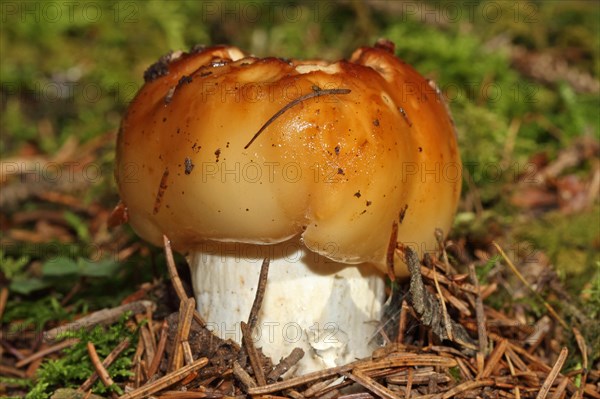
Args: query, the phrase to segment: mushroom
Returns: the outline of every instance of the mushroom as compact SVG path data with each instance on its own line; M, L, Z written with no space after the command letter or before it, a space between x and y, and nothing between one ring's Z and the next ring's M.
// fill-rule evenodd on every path
M254 343L276 362L298 346L306 352L295 372L299 374L337 365L370 355L378 343L377 330L385 298L386 257L393 226L397 224L397 241L412 247L420 254L436 249L435 228L449 231L461 189L461 167L452 120L437 88L393 54L393 44L382 40L376 46L357 49L348 61L328 62L317 60L306 61L251 57L234 47L218 46L167 55L146 71L144 84L125 114L118 137L116 175L119 191L133 229L145 239L159 246L166 234L175 249L187 255L199 311L217 335L241 342L240 322L248 319L263 259L271 260L262 306L254 332ZM396 254L394 275L408 276L407 267Z

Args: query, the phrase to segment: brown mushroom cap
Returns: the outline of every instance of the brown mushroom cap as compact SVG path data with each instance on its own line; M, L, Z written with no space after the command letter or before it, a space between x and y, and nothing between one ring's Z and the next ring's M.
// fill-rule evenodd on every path
M435 249L434 228L449 231L461 189L460 162L452 120L435 87L384 47L357 49L349 61L334 62L286 60L246 56L237 48L220 46L163 60L147 73L147 81L130 106L122 123L117 146L117 179L121 197L128 210L130 223L140 236L158 245L165 233L179 251L195 250L205 241L217 241L265 244L281 242L299 234L308 248L333 260L348 263L370 262L385 270L385 255L393 222L399 222L398 241L418 247L419 252ZM246 149L251 139L272 117L276 116ZM397 264L397 275L406 275L405 265Z

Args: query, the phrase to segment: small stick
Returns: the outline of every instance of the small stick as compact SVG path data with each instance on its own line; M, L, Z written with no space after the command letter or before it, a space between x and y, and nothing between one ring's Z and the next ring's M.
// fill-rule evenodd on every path
M405 392L405 398L408 399L410 398L411 394L412 387L413 381L413 370L412 368L408 368L407 373L407 380Z
M402 344L404 340L404 337L408 321L409 311L409 307L406 301L403 298L400 313L401 311L398 326L398 334L396 340L397 343Z
M572 330L574 334L576 341L578 345L578 348L582 355L582 367L584 371L581 380L580 385L578 391L579 397L583 397L583 392L586 385L588 375L589 371L588 366L588 358L586 341L580 332L576 327L573 327Z
M36 374L44 359L43 358L39 358L30 363L25 372L26 378L30 379L34 379Z
M193 357L192 351L190 346L189 341L185 340L186 341L181 342L181 344L184 360L186 365L192 364L194 360Z
M117 345L102 362L103 368L108 368L121 353L124 350L130 345L130 341L127 337ZM99 376L97 372L95 372L85 381L83 382L79 388L80 391L86 391L90 390L93 384L95 383Z
M448 286L452 285L456 287L462 291L468 292L474 294L478 293L477 292L474 287L470 284L465 283L458 285L451 281L444 275L438 275L438 279L439 283ZM433 281L433 271L429 268L421 265L420 272L423 277L429 280Z
M10 343L3 339L2 340L2 335L0 335L0 346L1 346L9 353L16 358L20 360L26 359L26 355L24 355L21 351L16 348L13 347Z
M442 258L445 266L445 270L446 274L457 274L457 272L450 264L447 254L446 247L444 244L444 235L442 230L438 228L436 228L434 233L441 252L442 252Z
M480 288L479 282L476 273L474 264L469 264L469 273L471 281L477 291L476 295L475 304L476 317L478 333L479 351L484 354L487 352L488 344L488 339L486 327L486 320Z
M368 376L360 369L356 368L350 373L345 373L344 375L361 385L368 390L385 399L396 399L399 397L391 391Z
M282 108L275 114L266 122L262 126L246 145L243 149L247 149L258 137L265 129L279 117L288 110L304 101L309 99L326 95L347 94L352 91L349 89L322 89L313 85L313 91L307 94L297 98L293 100Z
M483 371L479 377L482 378L486 378L490 377L493 371L497 368L497 364L505 353L508 346L508 340L504 339L500 341L500 342L490 355L486 363Z
M308 397L321 396L328 388L335 389L331 387L332 383L339 379L338 375L333 377L321 380L321 381L316 382L307 388L302 394L304 397Z
M295 390L289 389L290 390L285 390L283 393L289 397L293 399L305 399L305 396Z
M304 357L304 351L300 348L294 348L290 354L285 358L281 359L280 361L267 376L267 380L273 382L275 381L284 374L300 360Z
M208 359L204 357L197 360L193 363L179 369L172 373L167 374L153 382L145 385L134 390L119 397L119 399L135 399L147 397L182 380L191 373L203 367L208 363Z
M251 333L253 331L255 326L258 319L258 314L262 305L266 288L267 281L270 262L270 260L267 256L263 261L260 272L256 295L250 312L247 325L248 325L248 329Z
M438 281L436 268L434 266L432 267L434 279L434 284L438 295L442 310L442 314L444 323L444 327L446 331L447 336L449 340L454 341L453 331L448 314L444 296L443 295Z
M181 345L182 342L188 340L195 304L195 300L192 298L187 298L180 302L178 323L177 328L177 332L174 341L174 349L169 362L168 371L172 372L180 368L183 362L183 349Z
M144 350L146 356L146 360L149 364L152 363L153 359L155 355L154 340L152 335L149 330L148 325L142 325L139 329L142 342L143 342ZM143 320L143 315L139 314L135 317L138 324L141 324Z
M463 378L463 379L468 380L473 380L473 374L471 370L468 366L468 365L463 359L457 358L457 364Z
M515 369L511 360L511 358L507 350L504 354L504 356L506 360L512 377L515 377ZM514 391L515 399L519 399L521 398L520 394L520 390L518 386L514 386Z
M248 326L245 322L241 322L240 325L242 332L242 340L250 361L250 364L254 372L257 382L259 386L263 386L267 384L258 353L252 341L251 332Z
M75 344L75 343L79 342L79 339L73 338L41 350L21 360L15 364L15 367L20 368L40 358L42 358L52 353L60 351Z
M73 322L54 328L43 333L44 339L47 341L54 340L60 334L67 331L73 331L83 329L90 329L99 324L105 325L113 323L119 320L122 315L128 312L132 312L134 314L144 313L148 307L153 308L155 306L153 302L145 300L133 302L110 309L103 309L92 313Z
M8 366L0 364L0 373L5 376L11 375L16 377L19 378L26 378L26 373L13 367Z
M491 386L495 383L493 379L485 379L481 380L477 380L467 381L458 385L447 391L440 396L438 395L434 396L435 398L448 399L456 397L460 393L467 392L474 389L482 387Z
M154 353L156 350L156 344L155 329L153 321L153 309L147 308L146 311L146 326L150 334L150 340L153 351Z
M151 378L157 371L165 351L168 335L168 324L165 318L161 326L159 342L157 348L155 355L151 364L148 370L148 377Z
M555 380L559 374L566 360L568 353L568 349L565 347L563 347L559 355L557 360L549 373L541 387L536 399L545 399L553 384Z
M242 384L247 388L253 388L257 387L256 383L252 378L241 366L238 361L234 361L233 368L233 373Z
M170 241L166 235L163 235L163 240L169 275L173 286L180 300L181 301L185 301L188 297L183 287L183 285L177 271L172 250Z
M105 368L102 364L99 358L94 345L91 341L87 341L87 348L90 359L98 376L104 385L108 388L114 388L119 394L123 391L116 385Z
M141 362L139 361L135 363L135 371L134 380L133 385L134 383L134 388L138 388L142 384L142 380L143 376L142 377Z
M396 367L417 366L428 366L445 367L449 368L457 366L456 359L442 356L423 354L409 354L409 355L398 357L386 358L375 361L368 361L360 362L355 366L364 371L370 371Z
M566 388L569 383L569 379L568 378L564 378L559 384L550 399L559 399L564 396L563 395L564 392ZM581 384L578 394L580 396L574 396L583 398L582 391L583 393L583 387L585 387L585 384ZM518 396L516 399L520 399Z
M185 301L188 297L183 287L183 285L177 271L172 250L170 241L166 235L163 235L163 241L168 270L171 282L180 300L181 301ZM196 310L194 313L194 319L199 323L201 327L205 327L206 323Z
M524 358L533 363L538 367L544 372L550 372L551 368L546 363L536 356L531 354L526 350L518 345L509 343L509 348L516 354L520 354ZM498 337L498 341L502 340L505 338ZM489 336L496 338L494 333Z
M448 289L443 286L440 286L442 293L447 301L454 307L458 310L459 314L467 317L471 317L471 311L469 305L462 299L460 299L453 295Z

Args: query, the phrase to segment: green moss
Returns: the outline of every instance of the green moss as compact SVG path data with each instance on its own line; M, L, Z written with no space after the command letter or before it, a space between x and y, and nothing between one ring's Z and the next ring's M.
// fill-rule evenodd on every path
M135 342L137 332L130 329L126 323L127 317L123 317L120 322L105 328L99 326L90 331L83 330L66 332L60 338L80 338L79 342L63 351L63 355L60 359L45 361L37 371L36 384L26 398L31 399L46 398L56 387L70 387L75 388L82 384L95 370L89 358L87 347L88 341L93 343L100 358L104 359L119 343L126 339ZM131 367L132 363L131 357L135 351L135 345L129 345L121 354L107 369L115 383L122 382L132 376ZM117 385L108 388L103 385L101 381L97 381L92 388L93 393L102 394L110 392L123 393Z

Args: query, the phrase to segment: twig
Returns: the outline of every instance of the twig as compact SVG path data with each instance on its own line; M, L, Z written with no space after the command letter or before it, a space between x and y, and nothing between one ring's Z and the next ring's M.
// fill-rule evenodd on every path
M106 325L111 324L119 320L122 315L128 312L132 312L134 314L144 313L148 307L154 308L154 303L146 300L141 300L109 309L103 309L92 313L73 322L54 328L43 333L45 341L54 340L60 334L69 331L74 331L84 329L90 329L99 324Z
M177 271L172 250L170 241L166 235L163 235L163 240L167 265L168 270L171 281L176 293L181 301L185 301L188 297L183 287L183 285Z
M36 374L44 359L43 358L39 358L30 363L25 372L26 378L30 379L34 379Z
M183 367L158 379L151 383L147 384L119 397L119 399L135 399L147 397L157 392L178 382L191 373L205 366L208 362L208 358L201 358L191 364Z
M485 379L483 380L478 380L468 381L460 384L447 391L442 394L435 395L430 398L432 399L448 399L453 398L460 393L466 392L477 388L494 385L494 379Z
M568 326L566 322L562 319L554 309L527 281L524 277L519 271L503 250L496 242L492 242L506 262L511 270L528 289L541 301L552 316L560 323L562 327L568 330Z
M245 322L241 322L240 325L242 332L242 340L250 361L250 364L254 372L255 377L259 386L263 386L267 384L258 353L252 341L251 331L250 331L248 326Z
M281 359L280 361L267 376L267 380L271 382L275 381L293 367L298 361L304 357L304 351L300 348L294 348L290 354L285 358Z
M267 256L263 261L261 268L257 285L257 290L251 309L248 319L248 323L241 322L242 337L242 341L259 386L266 385L267 383L258 353L252 341L252 332L258 319L258 314L262 305L267 283L270 260Z
M440 250L442 254L442 258L444 263L445 269L445 274L457 274L456 270L451 266L448 257L444 240L444 235L442 230L436 227L434 234Z
M455 284L446 277L442 275L437 275L439 283L448 286L453 285L462 291L468 292L474 294L478 293L477 292L474 287L470 284L463 283L459 285ZM433 281L433 272L430 268L423 266L420 267L420 272L424 278Z
M117 345L101 363L104 369L108 368L121 353L124 350L130 345L130 341L127 337ZM79 388L80 391L88 391L96 381L99 376L97 372L95 372L85 381L83 382Z
M302 393L303 396L308 398L316 396L320 396L320 395L328 390L334 389L331 384L340 378L337 375L331 378L326 378L316 382L310 386L304 391ZM335 386L337 388L341 383Z
M438 281L436 268L434 266L432 267L434 279L434 283L439 299L441 306L444 327L446 331L447 336L449 340L454 341L453 331L450 320L447 310L444 296L443 295Z
M243 149L247 149L258 137L265 129L279 117L288 110L304 101L309 99L326 95L347 94L352 91L349 89L322 89L313 85L313 91L307 94L297 98L293 100L282 108L268 120L262 126L246 145Z
M509 355L508 351L505 351L504 356L508 365L512 378L513 376L514 378L516 373L514 367L511 360L511 356ZM518 386L515 386L514 391L515 399L520 399L520 390Z
M195 300L192 298L187 298L180 302L177 331L174 341L173 351L169 362L168 369L169 372L173 372L181 367L183 363L183 349L181 345L182 342L188 340L195 304Z
M407 372L407 379L405 393L405 397L406 399L410 398L411 394L412 387L413 381L413 371L410 367Z
M171 246L170 241L166 235L163 235L163 241L168 270L171 282L180 300L181 301L185 301L188 297L183 287L183 285L177 271ZM206 323L201 316L196 310L193 315L195 320L199 323L201 327L206 327Z
M457 366L456 359L442 356L415 353L417 354L407 353L400 356L396 356L375 361L364 361L356 363L356 368L359 368L364 371L370 371L396 367L419 366L430 366L451 368Z
M238 361L234 361L233 366L233 373L242 384L247 388L253 388L257 387L256 383L252 378L241 366Z
M547 315L543 315L542 318L537 321L534 326L534 331L529 336L524 339L524 342L529 345L528 351L532 354L540 344L551 330L552 324L551 318Z
M41 350L21 360L14 365L18 368L20 368L40 358L42 358L52 353L60 351L75 344L75 343L79 342L79 339L73 338Z
M338 399L373 399L373 397L370 393L366 392L361 392L359 393L354 393L343 395L338 397Z
M556 378L559 374L566 360L568 353L568 349L565 347L563 347L559 355L557 360L549 373L541 387L536 399L545 399L554 382Z
M360 369L357 368L352 371L352 373L344 373L344 375L358 383L368 390L383 398L388 399L397 399L398 397L391 391L368 376Z
M94 345L91 341L87 341L87 348L90 359L96 372L98 376L102 382L107 388L114 389L120 394L122 393L121 387L116 386L106 369L102 364L99 358Z
M482 298L481 295L479 282L476 273L474 264L469 264L469 273L471 281L477 291L475 299L475 307L477 326L478 334L479 352L486 354L488 349L488 339L486 327L486 321Z
M582 356L582 367L584 371L581 380L578 392L579 397L583 397L583 392L586 385L588 373L589 373L588 364L588 360L587 347L586 342L584 338L576 327L572 328L580 352Z
M563 394L566 388L569 383L569 379L568 378L564 378L559 384L550 398L551 399L559 399L563 397ZM580 386L579 391L581 391L576 394L580 395L575 397L579 397L583 398L582 391L583 393L583 387L585 387L584 383L583 382Z
M409 307L405 299L403 298L400 313L401 311L398 326L398 335L396 339L396 343L402 344L404 340L404 336L405 334L408 321L409 311Z
M25 372L24 372L13 367L8 366L0 364L0 374L5 375L12 375L18 378L25 378L26 376Z
M193 358L193 354L190 346L189 341L186 340L181 342L182 351L184 359L184 363L187 365L192 364L194 360Z
M22 360L26 358L26 357L21 351L14 347L8 342L6 340L2 339L2 335L0 335L0 346L1 346L9 353L16 358L20 360Z
M490 377L493 371L497 369L497 365L500 360L504 354L508 346L508 340L504 339L503 338L490 355L486 362L485 367L482 373L479 377L482 378L486 378Z
M149 376L148 375L145 361L141 358L144 352L144 344L142 339L138 339L138 344L137 342L136 350L133 356L133 362L135 365L135 369L134 386L137 387L141 385L143 381L147 380Z
M166 318L161 325L160 337L159 341L155 355L151 364L148 370L148 377L151 378L157 371L165 351L168 335L168 324Z
M251 333L253 331L255 326L258 319L258 314L262 305L266 288L267 281L270 262L270 260L268 257L263 260L259 276L259 280L257 286L257 290L253 304L249 315L248 322L248 328Z
M155 350L154 346L155 342L147 324L140 326L140 333L141 339L143 343L145 356L146 358L147 364L151 364L155 355ZM144 320L144 316L139 314L135 317L137 322L139 326Z

